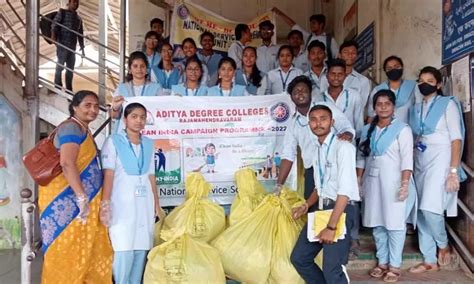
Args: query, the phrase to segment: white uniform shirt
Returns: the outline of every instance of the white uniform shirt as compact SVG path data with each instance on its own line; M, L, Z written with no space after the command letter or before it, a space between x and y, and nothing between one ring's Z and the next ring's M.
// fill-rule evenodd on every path
M257 49L257 57L256 64L259 70L263 72L267 73L271 70L276 68L278 65L277 55L279 50L280 46L272 43L268 46L264 45L265 44L260 45Z
M360 95L356 92L350 89L343 89L343 90L334 102L333 98L329 94L327 90L322 94L316 96L315 102L319 102L324 101L330 102L336 105L346 116L351 123L353 128L356 130L356 136L358 137L364 125L363 116L363 106L360 99Z
M338 195L347 196L349 200L356 201L360 201L358 186L356 171L356 157L355 148L351 143L337 139L331 132L325 139L322 145L316 139L316 149L313 160L314 176L315 185L318 191L319 198L327 198L336 201ZM323 182L321 183L320 177L322 177ZM320 175L320 168L323 176Z
M367 102L370 94L371 88L370 82L368 78L354 70L351 70L353 71L349 74L348 74L343 84L345 89L351 89L357 92L359 95L361 99L362 106L364 109Z
M245 47L240 41L236 41L232 43L228 50L228 56L235 60L237 67L237 69L241 69L242 67L242 60L243 50Z
M317 40L325 44L326 46L326 42L327 38L326 33L323 32L321 35L316 35L308 32L298 25L294 25L291 30L298 30L302 32L303 34L303 38L305 42L305 46L307 49L307 47L312 41ZM339 47L337 43L333 37L331 37L331 45L330 47L333 59L334 58L336 58L339 52Z
M328 67L324 66L320 76L319 76L310 69L310 70L304 73L311 81L312 83L312 97L315 98L315 96L320 94L326 91L328 87L327 74L327 68Z
M298 55L294 57L293 61L293 65L297 68L303 71L303 72L307 72L310 68L311 65L308 59L308 56L306 51L305 51L303 45L300 50Z
M281 158L292 162L296 160L297 150L297 146L300 146L303 163L305 169L311 168L315 151L317 137L312 133L308 125L308 118L297 111L293 116L286 132L285 133ZM334 125L332 131L337 134L349 132L355 135L355 132L345 115L336 107L332 103L318 102L311 105L324 105L329 107L333 113Z
M149 175L155 175L155 170L154 159L152 156L148 171L140 176L128 175L125 171L123 165L118 157L116 149L111 138L109 138L104 143L101 153L103 169L109 169L114 171L114 177L111 198L111 225L109 228L109 235L112 245L114 251L145 250L150 250L153 246L153 240L155 221L154 198L149 179ZM139 182L139 178L146 187L146 197L135 197L135 187ZM140 146L132 144L136 155L140 155Z
M291 81L296 77L303 74L302 70L299 69L292 66L287 72L282 71L280 67L279 67L268 72L267 77L268 75L268 83L267 87L266 94L280 94L286 91Z

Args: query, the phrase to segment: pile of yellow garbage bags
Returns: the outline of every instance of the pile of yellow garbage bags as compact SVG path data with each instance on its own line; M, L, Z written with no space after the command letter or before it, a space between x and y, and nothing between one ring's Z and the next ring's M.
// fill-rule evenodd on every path
M258 182L253 169L242 169L235 173L236 183L239 191L232 204L229 219L229 227L225 229L225 216L222 207L210 201L207 197L211 189L211 185L205 181L200 173L191 173L186 180L186 199L184 203L173 210L157 227L155 239L159 245L150 251L144 277L144 283L225 283L227 277L240 282L249 283L304 283L290 262L290 255L304 223L303 220L292 220L291 209L305 202L297 193L284 188L279 196L266 193L263 186Z

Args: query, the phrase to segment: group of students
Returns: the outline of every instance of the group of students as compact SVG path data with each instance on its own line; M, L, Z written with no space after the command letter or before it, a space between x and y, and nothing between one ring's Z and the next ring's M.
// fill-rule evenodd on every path
M298 76L290 83L288 91L297 108L284 141L280 172L274 192L279 192L287 177L296 158L297 146L301 147L301 154L305 171L305 204L293 210L295 218L316 210L333 210L326 228L318 236L319 242L308 242L306 227L302 231L290 259L306 283L348 283L348 278L344 265L348 262L351 247L358 236L360 218L363 226L371 228L376 247L377 266L368 273L375 278L381 278L386 282L397 282L401 274L402 255L408 222L418 229L419 247L425 261L408 269L412 274L439 270L441 266L449 264L453 258L448 243L444 215L457 216L457 194L460 182L466 178L460 164L464 136L464 127L459 103L453 96L444 96L441 90L442 76L436 68L428 66L421 69L417 82L403 79L403 61L395 56L391 56L383 62L388 81L375 87L370 96L367 123L359 133L345 106L328 100L317 101L311 94L313 86L311 80L305 76ZM341 213L346 212L345 222L347 233L344 239L333 242ZM334 68L345 69L328 64L329 93L341 93L341 89L335 90L330 78ZM324 248L323 267L319 268L314 262L314 257ZM360 200L362 200L362 214L359 213ZM421 96L420 100L416 100L417 95Z
M163 217L156 188L152 141L140 135L146 121L146 107L135 102L123 107L126 97L168 95L191 96L238 96L288 93L296 107L284 139L275 190L277 195L286 180L300 148L305 172L305 204L292 210L295 219L309 212L320 210L333 210L326 228L318 236L319 242L309 242L304 227L292 253L291 261L306 283L349 283L345 267L349 259L349 251L357 245L360 223L373 229L378 265L370 271L370 276L396 283L401 274L401 263L407 221L416 226L424 262L409 269L413 274L437 270L451 260L443 214L455 217L457 194L463 175L460 166L464 131L459 103L452 97L441 94L441 73L433 67L426 67L421 70L417 81L403 79L403 62L399 57L389 56L382 65L388 80L370 91L370 81L353 69L357 54L357 43L350 41L343 43L338 50L334 39L324 34L325 16L315 15L310 18L312 32L305 35L297 25L288 36L291 45L278 46L271 43L274 26L269 20L259 24L262 45L257 48L245 45L250 41L250 29L241 23L235 29L236 41L229 50L229 57L224 57L212 51L214 36L206 31L199 38L203 50L199 51L193 39L185 39L182 44L184 60L173 62L173 47L155 31L147 32L144 51L133 52L129 58L127 79L117 89L112 99L111 117L123 120L123 127L107 139L101 153L104 185L99 212L101 223L109 228L108 234L114 251L113 268L115 283L139 283L142 276L147 251L152 248L154 217ZM80 139L62 129L57 147L90 140L76 123L72 124ZM93 121L90 111L78 100L70 115L80 121ZM345 238L334 243L335 232L344 211L347 233ZM88 218L87 197L82 194L78 203L80 218ZM324 251L323 268L318 267L313 260L323 247ZM275 8L275 12L291 25L295 22ZM94 100L94 107L98 106L97 98L89 94L83 96Z

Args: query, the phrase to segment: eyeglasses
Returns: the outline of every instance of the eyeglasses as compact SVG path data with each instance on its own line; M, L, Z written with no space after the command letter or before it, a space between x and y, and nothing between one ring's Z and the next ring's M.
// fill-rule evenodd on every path
M201 69L199 68L186 68L186 71L193 72L201 72Z

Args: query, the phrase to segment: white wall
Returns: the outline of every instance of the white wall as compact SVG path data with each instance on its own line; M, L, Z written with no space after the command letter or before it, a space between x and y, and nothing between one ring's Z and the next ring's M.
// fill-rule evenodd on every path
M153 4L148 1L142 0L129 0L127 4L128 4L128 19L127 23L128 34L129 38L128 45L129 52L136 50L138 40L143 42L145 34L150 30L150 21L154 18L159 18L165 20L166 12L165 10Z
M391 55L397 55L403 59L405 66L405 78L415 78L421 68L427 65L432 65L439 68L441 64L441 0L419 0L415 1L409 0L358 0L357 14L358 22L358 33L364 30L371 22L375 21L376 45L376 64L373 69L374 74L378 81L385 80L385 76L381 70L383 61L387 57ZM336 39L341 43L342 19L353 0L336 0L335 8L336 22L334 23Z

